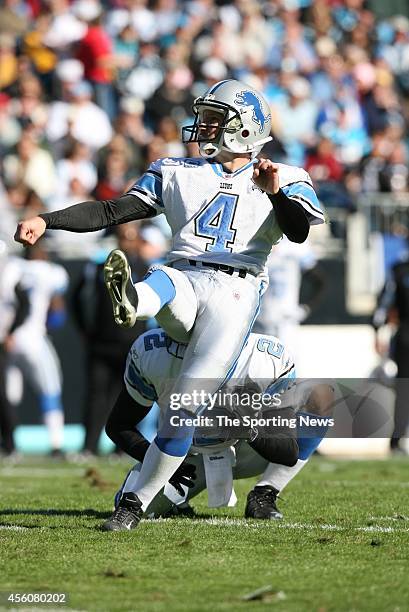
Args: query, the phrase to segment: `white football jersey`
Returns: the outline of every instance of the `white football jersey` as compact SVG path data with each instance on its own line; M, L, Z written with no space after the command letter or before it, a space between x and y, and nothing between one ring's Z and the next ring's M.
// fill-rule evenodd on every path
M278 245L274 247L267 261L267 266L269 285L263 296L260 311L255 324L256 331L268 330L273 331L283 318L297 323L302 317L303 313L300 307L300 294L302 275L304 271L314 268L317 262L315 255L308 241L301 244L292 243L285 237Z
M130 396L138 403L145 406L151 406L154 402L158 404L163 415L169 404L169 394L180 371L186 346L173 341L159 328L143 333L133 344L128 354L124 378L125 385ZM223 386L222 393L233 393L240 383L252 393L267 393L272 396L288 387L289 379L295 379L295 367L291 357L285 347L276 337L251 333L245 346L240 355L232 376Z
M24 260L22 259L20 263L21 271L21 284L22 288L28 291L29 303L29 313L23 324L17 331L29 328L39 334L45 334L47 318L51 298L66 291L69 279L67 272L61 265L47 261L33 260Z
M145 174L138 180L128 193L137 196L154 208L157 214L164 213L172 231L172 242L168 256L168 262L186 258L208 261L246 269L258 274L263 272L266 261L273 245L281 239L282 233L276 221L272 205L267 195L256 186L252 179L253 167L256 160L252 160L234 173L225 172L221 163L201 158L164 158L152 163ZM311 224L324 223L324 215L308 174L304 169L280 164L279 175L281 188L285 194L301 204L308 216Z

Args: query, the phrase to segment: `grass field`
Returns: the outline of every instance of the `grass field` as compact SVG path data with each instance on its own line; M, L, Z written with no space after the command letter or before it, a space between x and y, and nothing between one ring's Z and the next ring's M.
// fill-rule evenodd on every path
M253 481L240 481L235 489L240 500L236 508L208 511L205 493L194 500L199 519L172 519L143 522L137 530L127 533L102 533L98 528L111 509L113 492L129 464L124 462L114 465L103 459L93 465L96 470L86 473L90 466L53 463L38 459L12 467L0 463L0 590L18 592L47 591L68 593L68 604L58 609L111 611L178 612L262 610L293 611L405 611L409 609L409 463L406 459L373 462L331 461L317 457L288 487L279 506L286 517L280 522L246 521L242 518L245 499ZM57 609L44 604L41 609ZM260 588L264 593L254 594Z

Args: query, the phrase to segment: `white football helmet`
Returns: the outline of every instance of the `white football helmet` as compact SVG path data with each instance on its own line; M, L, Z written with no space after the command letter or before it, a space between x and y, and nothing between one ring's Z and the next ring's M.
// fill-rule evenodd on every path
M213 158L223 150L232 153L250 153L253 158L259 153L265 143L271 141L271 114L269 106L261 94L254 89L239 81L230 79L221 81L212 86L204 95L197 98L192 107L195 117L194 125L186 126L182 129L182 139L184 143L198 142L201 155L206 158ZM217 123L217 129L210 136L208 127L212 125L212 121L206 123L205 117L206 111L220 114L220 119Z

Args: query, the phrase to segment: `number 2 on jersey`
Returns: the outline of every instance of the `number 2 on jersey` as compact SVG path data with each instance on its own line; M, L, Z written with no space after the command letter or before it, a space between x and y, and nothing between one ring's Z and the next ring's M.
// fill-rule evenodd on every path
M231 245L233 245L236 235L236 229L232 226L237 203L239 196L237 195L219 192L198 215L195 219L195 232L197 236L203 237L209 239L206 245L206 251L211 252L232 251Z

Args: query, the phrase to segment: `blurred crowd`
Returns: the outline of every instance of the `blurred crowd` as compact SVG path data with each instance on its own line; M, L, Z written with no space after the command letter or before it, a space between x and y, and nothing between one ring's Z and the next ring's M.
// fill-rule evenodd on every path
M5 0L0 4L0 238L8 248L14 249L12 238L17 221L38 212L59 209L80 201L115 198L121 194L159 157L197 155L196 144L185 146L180 141L181 127L192 122L191 106L194 99L219 80L236 77L261 91L271 106L274 139L263 153L274 160L304 167L311 174L319 197L326 207L355 211L357 194L378 192L400 194L409 193L408 145L409 95L409 19L403 15L379 19L363 0ZM106 251L100 244L124 244L139 260L138 273L165 254L168 229L159 217L143 227L84 235L53 231L46 250L59 257L89 259L76 290L75 318L86 342L88 354L87 437L84 448L94 454L105 414L98 407L111 393L130 340L105 322L97 324L98 316L110 319L102 289L101 262ZM89 286L93 287L95 314L89 313ZM9 352L7 330L0 341ZM120 345L121 355L112 356L114 343ZM95 329L107 331L104 338L97 337Z
M4 0L0 9L0 206L2 211L1 238L9 240L16 220L39 210L52 210L89 198L102 199L118 196L155 158L196 154L180 143L180 127L191 120L191 102L216 81L233 76L260 89L271 105L275 141L265 151L275 159L307 168L325 205L354 209L354 196L361 192L408 192L408 177L406 128L409 115L409 20L404 15L378 20L363 0L76 0Z

